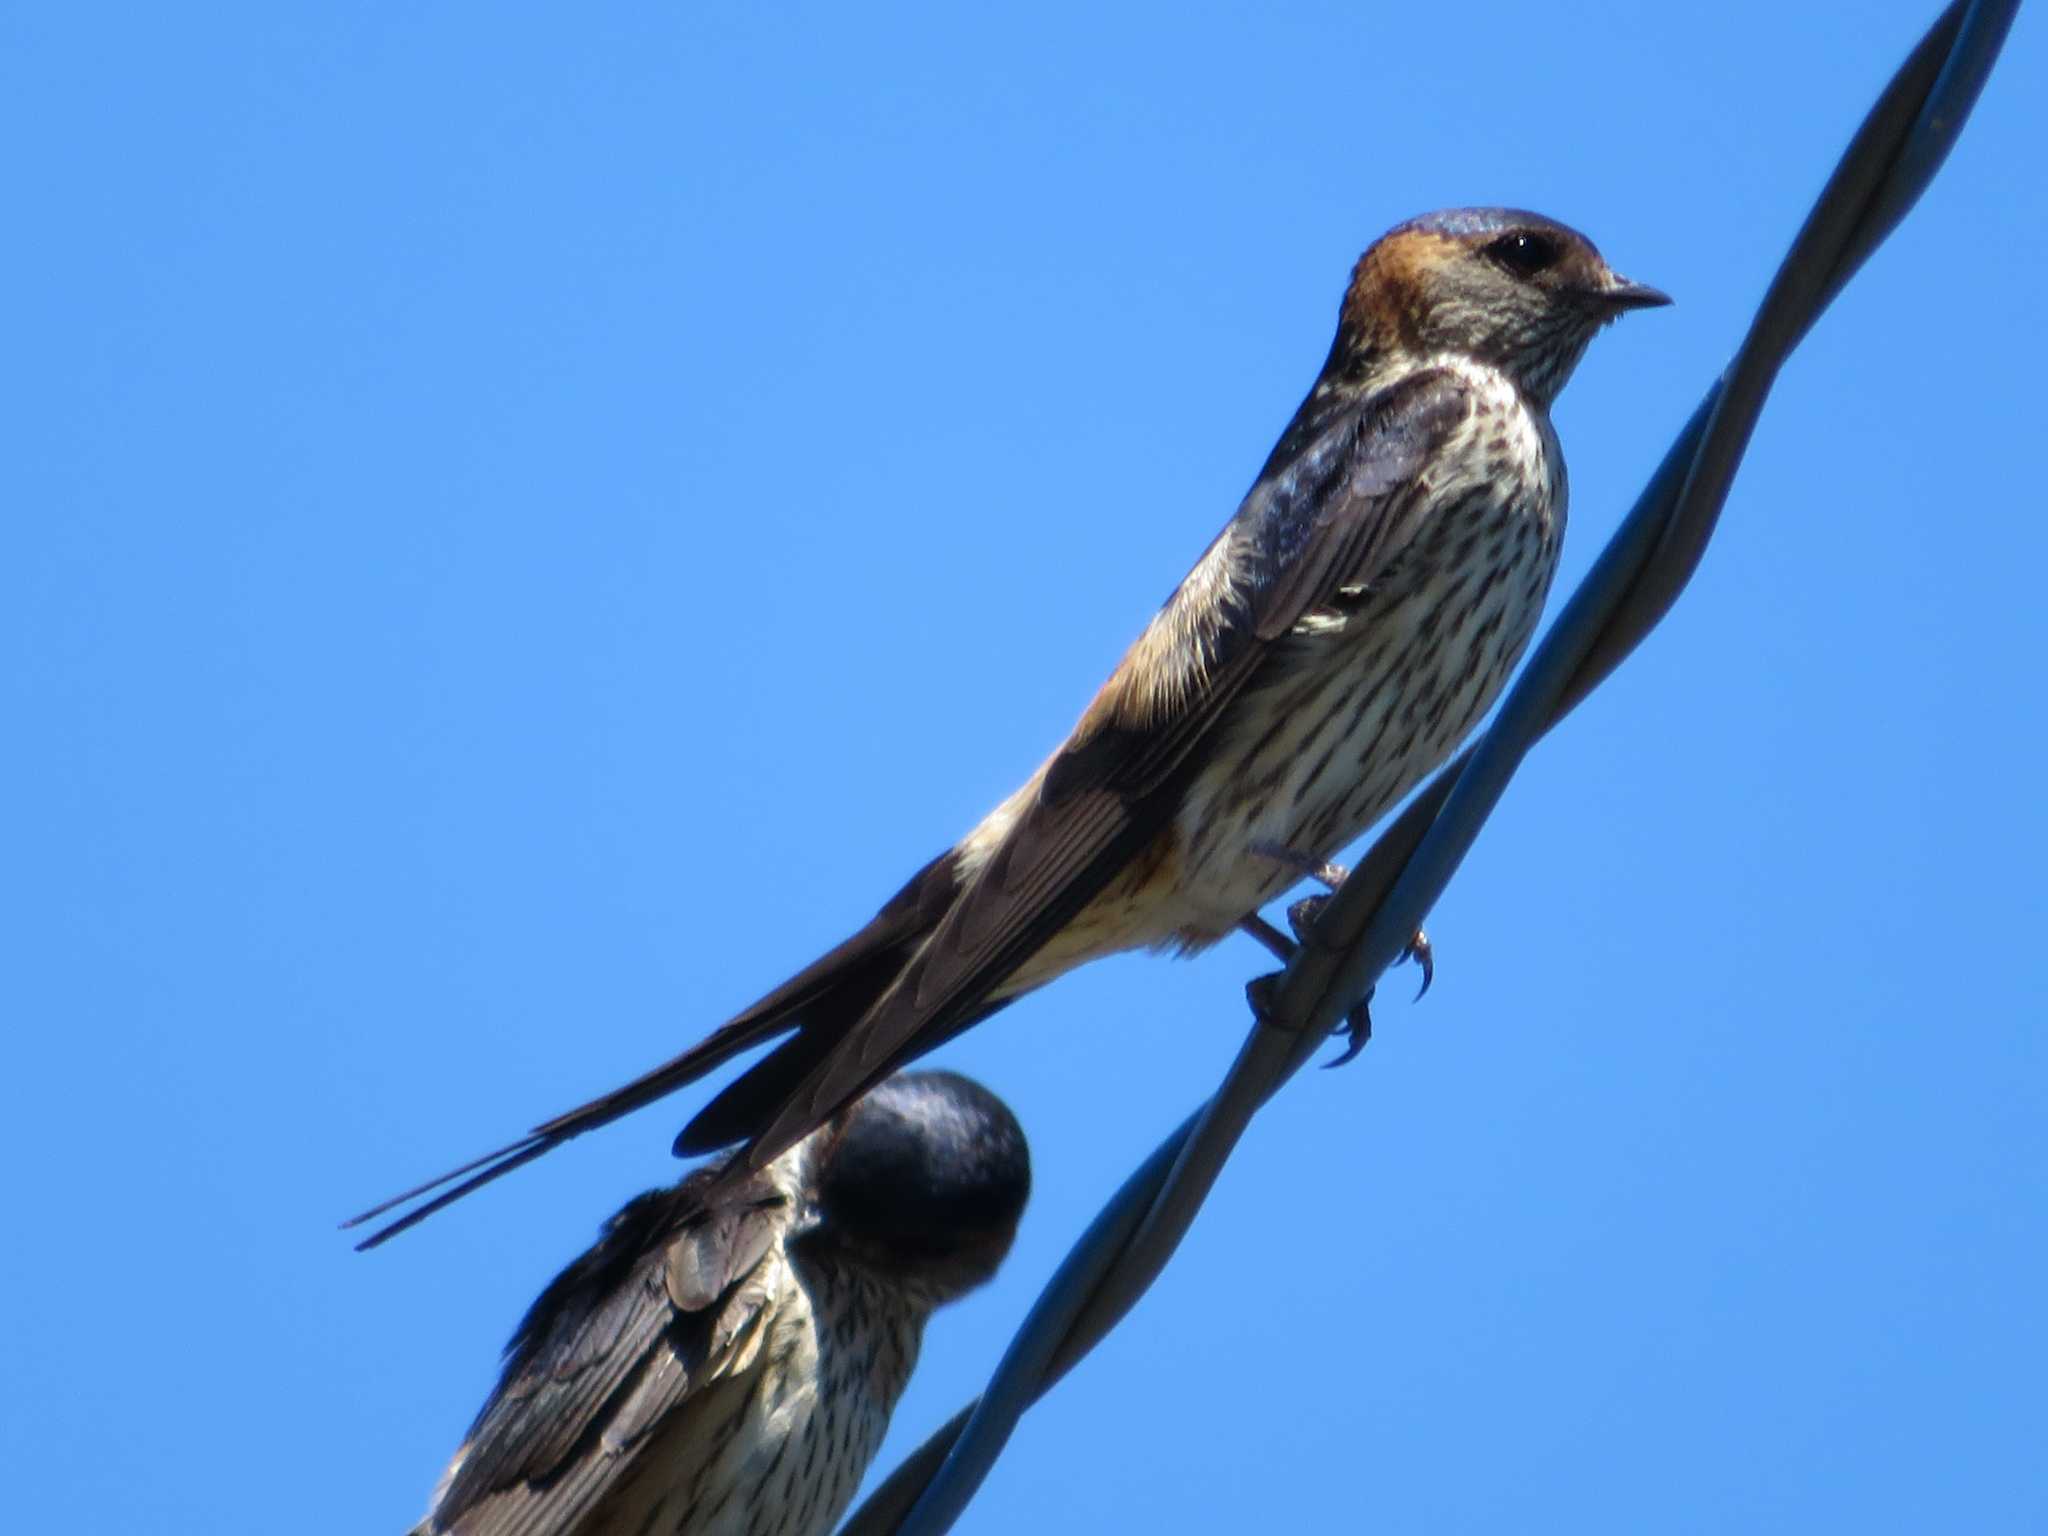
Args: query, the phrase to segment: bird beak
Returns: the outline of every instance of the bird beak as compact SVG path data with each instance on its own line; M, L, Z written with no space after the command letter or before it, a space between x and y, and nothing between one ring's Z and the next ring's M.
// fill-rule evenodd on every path
M1674 301L1660 289L1630 281L1617 274L1611 274L1609 283L1601 294L1602 300L1616 312L1666 306Z

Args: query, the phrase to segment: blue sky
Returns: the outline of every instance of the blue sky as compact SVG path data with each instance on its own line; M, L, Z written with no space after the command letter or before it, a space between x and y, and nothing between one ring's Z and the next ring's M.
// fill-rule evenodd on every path
M10 1111L0 1125L14 1240L0 1247L0 1431L18 1529L403 1531L481 1398L519 1310L618 1202L676 1171L665 1149L692 1096L579 1143L371 1257L352 1255L334 1220L661 1059L847 931L1034 766L1238 499L1321 361L1348 264L1388 224L1436 205L1506 201L1560 216L1679 303L1603 335L1557 410L1575 494L1563 581L1581 572L1716 372L1853 125L1937 7L1926 3L1462 8L1449 29L1424 7L1025 8L968 16L877 7L43 7L0 14L0 155L12 201L0 611ZM2028 1530L2048 1523L2040 1382L2048 1373L2048 1046L2043 1046L2042 353L2045 40L2026 14L1948 171L1785 371L1695 587L1648 647L1533 757L1432 921L1440 975L1421 1006L1397 973L1360 1062L1300 1078L1257 1124L1174 1266L1125 1327L1025 1422L965 1529ZM1263 954L1238 940L1191 964L1129 957L1068 978L945 1052L1018 1109L1036 1152L1036 1201L999 1283L934 1324L889 1460L966 1398L1094 1207L1225 1070Z

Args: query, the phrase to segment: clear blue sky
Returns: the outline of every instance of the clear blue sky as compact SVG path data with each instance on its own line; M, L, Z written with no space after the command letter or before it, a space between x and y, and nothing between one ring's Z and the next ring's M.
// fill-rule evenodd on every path
M0 156L9 193L0 592L8 1223L0 1254L0 1444L13 1529L391 1533L417 1516L524 1303L628 1194L668 1178L682 1099L574 1146L371 1257L352 1255L334 1220L653 1063L835 941L1032 767L1235 504L1321 361L1349 263L1389 223L1442 204L1509 201L1560 216L1679 303L1603 335L1557 411L1575 492L1564 581L1579 574L1733 347L1783 248L1864 109L1937 5L1718 6L1430 7L1018 8L996 17L843 6L47 6L0 15ZM1532 759L1432 922L1441 973L1424 1004L1398 972L1363 1060L1298 1080L1258 1124L1173 1268L1125 1328L1024 1424L967 1530L2023 1530L2047 1526L2048 1255L2042 402L2048 37L2026 14L1947 173L1784 373L1697 584L1649 647ZM1130 957L1065 980L943 1054L1010 1100L1033 1138L1038 1193L1007 1273L934 1327L890 1459L969 1395L1086 1217L1230 1061L1262 953L1238 940L1192 964Z

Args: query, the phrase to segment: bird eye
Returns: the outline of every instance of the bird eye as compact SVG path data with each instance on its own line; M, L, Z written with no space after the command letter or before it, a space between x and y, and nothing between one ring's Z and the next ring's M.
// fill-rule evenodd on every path
M1555 264L1561 253L1558 243L1546 235L1527 231L1518 231L1500 237L1485 247L1486 254L1513 275L1523 278L1531 277Z

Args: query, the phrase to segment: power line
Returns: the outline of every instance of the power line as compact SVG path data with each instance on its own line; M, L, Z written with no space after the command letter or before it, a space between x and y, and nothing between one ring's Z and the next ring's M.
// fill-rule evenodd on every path
M1377 839L1289 962L1219 1090L1147 1159L1102 1210L1041 1294L984 1392L910 1455L842 1527L840 1536L936 1536L950 1529L978 1490L1021 1416L1129 1312L1168 1263L1253 1114L1288 1080L1401 953L1454 874L1530 747L1599 685L1665 616L1696 570L1777 372L1830 302L1911 208L1947 158L2003 45L2019 0L1955 0L1921 40L1872 108L1792 244L1733 362L1702 400L1633 509L1538 646L1488 731L1430 783Z

